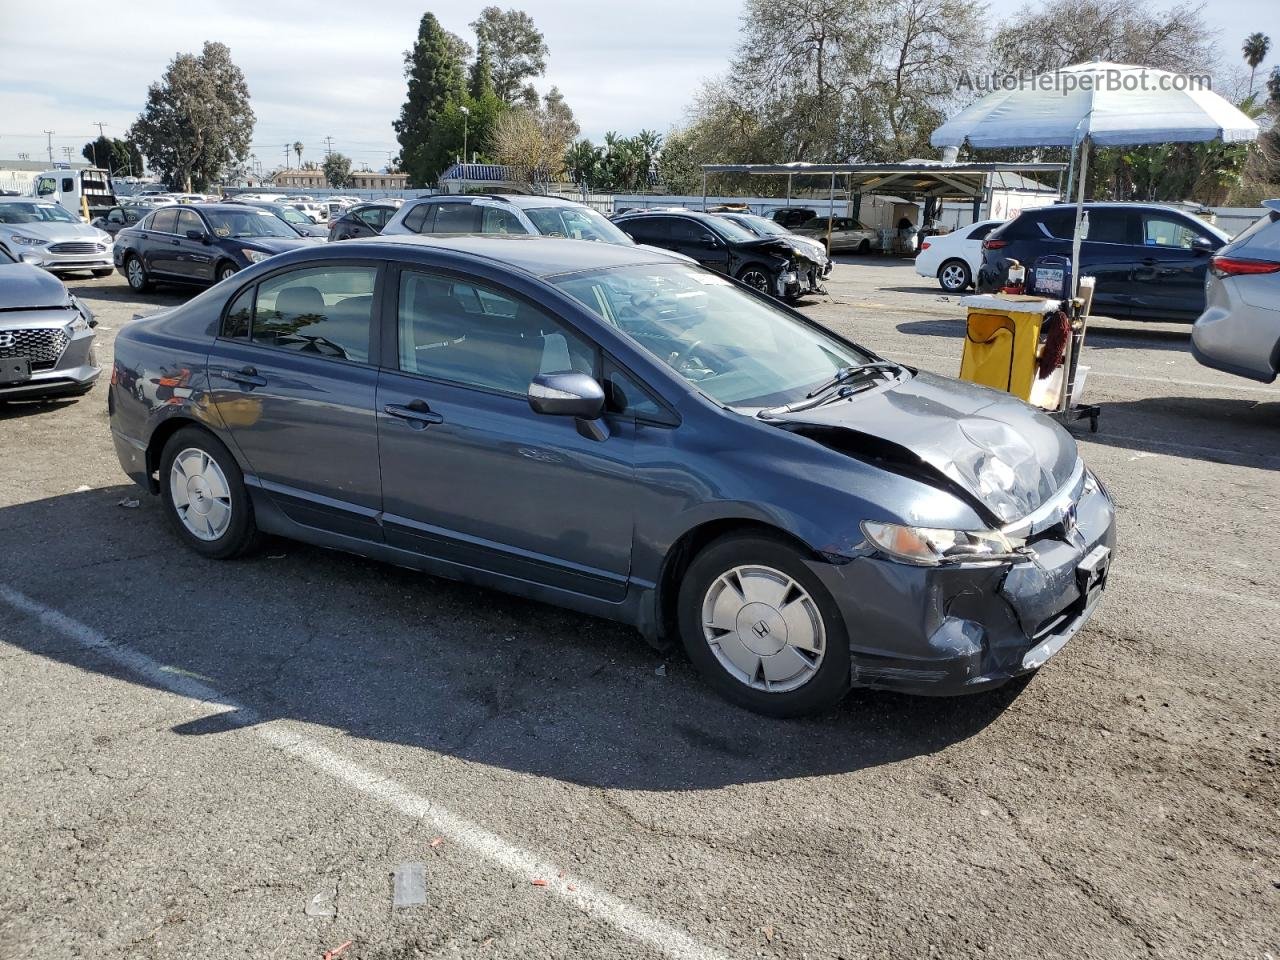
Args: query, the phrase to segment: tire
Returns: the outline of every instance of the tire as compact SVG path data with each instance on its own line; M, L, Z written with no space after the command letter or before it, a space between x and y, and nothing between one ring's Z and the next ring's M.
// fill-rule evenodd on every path
M215 273L216 282L220 282L229 278L238 272L238 268L235 264L224 261L217 266Z
M181 539L196 552L210 559L231 559L253 550L259 539L251 502L243 482L242 472L228 449L213 435L198 427L183 427L166 442L160 462L159 478L162 501L170 524ZM174 501L176 491L189 498L186 509ZM225 516L217 506L219 502L226 511ZM188 478L184 486L182 477Z
M940 267L937 274L937 278L942 289L950 293L959 293L966 289L972 282L972 276L970 268L966 262L956 259L951 259L944 262Z
M730 535L715 541L698 553L683 576L677 603L681 638L689 658L710 685L725 698L758 713L775 717L792 717L821 712L839 702L850 688L850 658L848 634L837 606L819 579L808 569L800 552L780 538L751 533Z
M857 249L858 254L865 256L869 254L871 250L871 244L868 239L864 239L860 243Z
M772 295L775 287L775 279L767 269L760 264L752 263L746 265L739 270L737 278L753 288L767 295Z
M153 288L153 284L141 260L138 256L131 254L125 259L125 274L132 291L140 293L146 292Z
M94 278L104 278L110 276L115 270L108 268L106 269L95 269L91 271Z

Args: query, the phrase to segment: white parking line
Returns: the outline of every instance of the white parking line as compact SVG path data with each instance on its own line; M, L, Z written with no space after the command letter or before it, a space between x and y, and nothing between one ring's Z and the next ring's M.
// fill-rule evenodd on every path
M680 960L727 960L726 956L704 945L680 929L576 877L562 873L556 865L512 843L389 778L349 760L307 736L292 731L277 722L263 722L255 712L209 686L132 649L112 642L90 627L1 583L0 600L81 646L131 672L152 685L183 697L225 707L228 721L242 727L280 751L407 816L427 822L437 832L523 880L544 879L549 890L584 913L666 956Z

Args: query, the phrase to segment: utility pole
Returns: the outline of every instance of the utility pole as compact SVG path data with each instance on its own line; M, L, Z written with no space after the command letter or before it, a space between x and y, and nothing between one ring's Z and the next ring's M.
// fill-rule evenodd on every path
M325 136L326 148L326 156L330 156L332 153L332 146L333 136Z
M48 130L44 131L47 137L47 146L49 162L52 167L53 161L53 156L52 143L51 141L54 131Z
M104 122L95 122L91 125L97 126L99 133L99 139L105 139L104 127L108 124ZM95 167L99 167L99 162L96 151L96 140L94 140L92 145L93 161ZM115 173L111 168L110 156L108 159L108 169L109 173Z
M284 144L284 151L286 159L286 170L289 169L289 157L292 150L292 144Z

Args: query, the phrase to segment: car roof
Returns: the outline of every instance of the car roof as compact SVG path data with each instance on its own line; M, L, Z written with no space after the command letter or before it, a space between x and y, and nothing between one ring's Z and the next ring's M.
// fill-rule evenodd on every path
M1269 199L1262 202L1263 206L1275 212L1280 212L1280 199Z
M529 209L560 206L585 207L582 203L562 197L520 194L467 194L465 195L440 195L418 198L407 202L416 204L422 202L471 203L478 200L493 201L510 204L518 208Z
M422 235L384 235L360 241L368 244L432 248L457 252L491 260L539 277L614 267L657 263L679 265L678 261L657 251L639 246L527 235L487 235L426 236ZM341 245L347 250L353 241L347 241Z

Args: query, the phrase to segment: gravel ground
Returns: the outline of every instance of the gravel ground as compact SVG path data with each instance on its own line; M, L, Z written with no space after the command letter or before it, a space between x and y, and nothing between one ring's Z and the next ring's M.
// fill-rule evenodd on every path
M1089 398L1105 405L1098 435L1077 431L1085 455L1119 502L1119 548L1104 609L1026 688L949 701L857 692L829 716L781 723L741 712L711 695L680 656L664 661L626 628L282 540L240 563L208 563L179 547L154 501L126 483L110 446L103 384L80 402L0 407L0 839L0 958L319 957L351 940L341 957L698 958L1083 957L1280 958L1280 711L1275 694L1280 588L1276 519L1280 509L1280 390L1208 371L1189 358L1186 326L1097 320L1088 335ZM903 264L844 259L811 316L889 356L944 374L959 370L960 306ZM116 277L70 284L100 317L100 354L108 370L114 331L132 316L184 298L169 291L137 297ZM403 863L425 863L426 904L393 910L391 874Z

